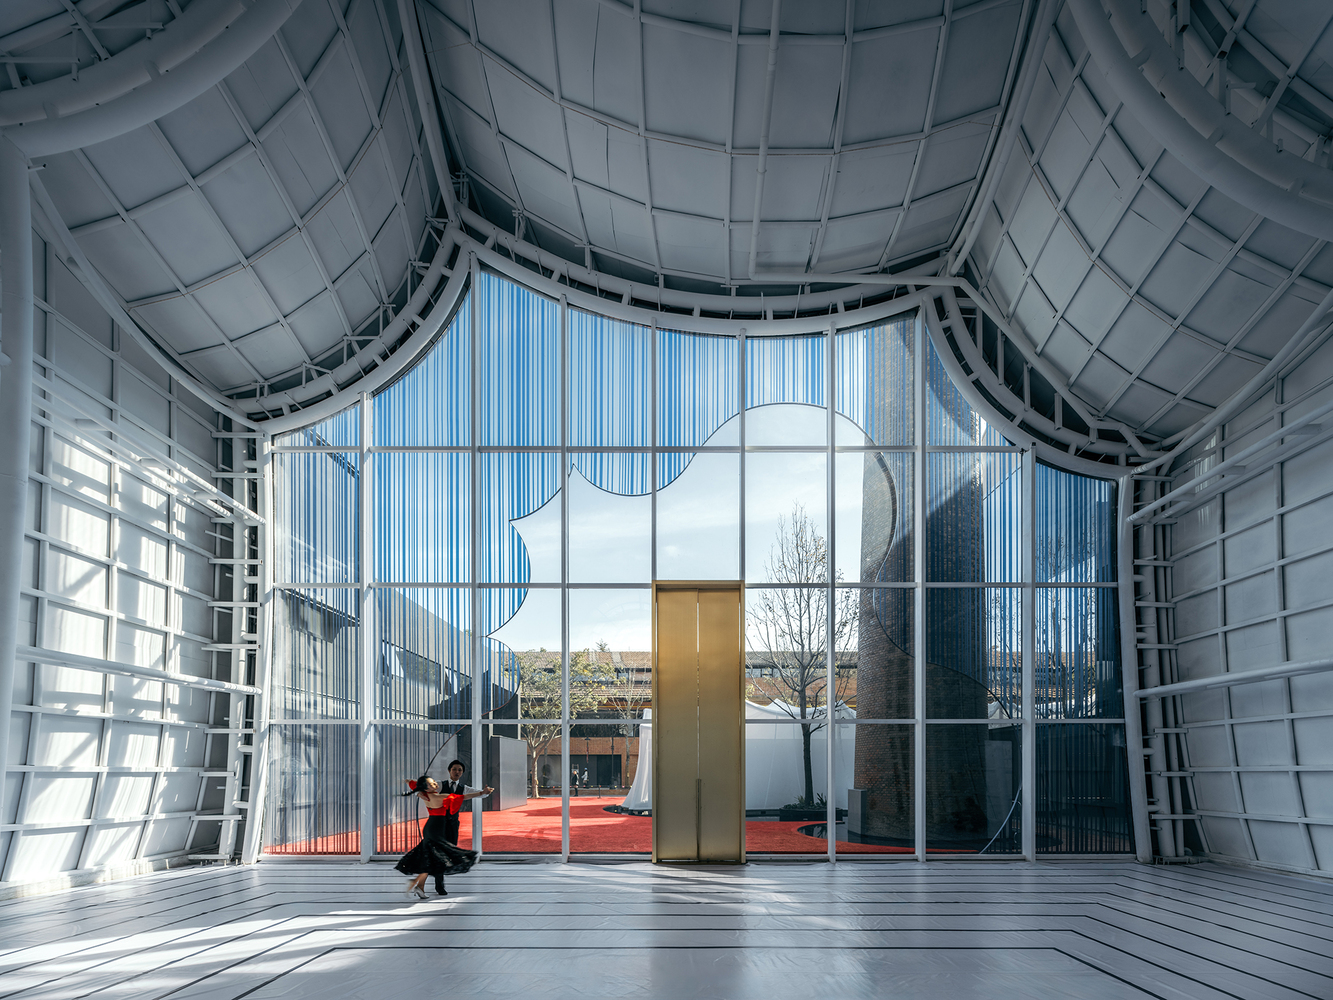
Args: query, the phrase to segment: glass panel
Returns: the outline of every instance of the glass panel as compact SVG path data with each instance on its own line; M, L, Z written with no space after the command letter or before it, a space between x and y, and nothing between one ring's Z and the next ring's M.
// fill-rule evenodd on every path
M865 588L839 590L839 601L856 602L856 636L838 656L840 699L853 708L859 719L910 719L914 717L914 654L915 590L910 588Z
M1124 727L1116 724L1048 724L1036 726L1037 799L1036 804L1037 839L1036 848L1039 853L1116 853L1133 851Z
M1021 735L1019 724L991 723L979 725L929 725L926 738L926 834L928 851L997 854L1021 853L1020 821Z
M988 424L981 414L974 410L946 372L932 343L927 339L926 439L928 444L956 446L1004 446L1012 444Z
M838 853L857 854L911 854L915 849L914 788L915 763L914 727L910 725L837 725L835 732L837 779L839 791Z
M652 456L645 454L600 454L572 456L574 467L568 479L569 524L569 580L578 583L649 582L651 578L652 505L649 478ZM589 478L579 469L590 469L599 474Z
M821 587L747 589L745 614L747 699L791 718L821 718L828 713L827 652L829 641L828 589ZM834 703L844 705L856 695L856 671L850 668L856 657L860 594L853 589L836 589L834 599L832 641L835 654L835 680Z
M276 590L270 718L351 719L360 716L360 673L357 660L361 619L361 591L357 589L325 589L317 590Z
M557 303L499 277L482 272L472 296L479 311L478 417L478 443L484 445L555 445L559 443L559 324Z
M745 502L746 506L746 580L750 582L826 582L828 578L826 453L750 453L745 456L746 466Z
M391 719L471 719L471 599L467 590L382 588L375 591L375 623L377 635L377 687L375 705L375 717Z
M1116 581L1115 519L1116 515L1116 485L1111 482L1064 472L1039 463L1036 468L1035 506L1036 522L1036 578L1039 582L1084 583Z
M781 712L747 704L745 765L746 769L746 846L747 854L802 853L826 854L827 726L759 721L768 718L782 718Z
M650 407L649 398L651 331L648 327L595 315L571 308L568 315L569 374L569 444L576 446L645 446L650 444Z
M478 479L479 583L559 582L561 578L561 501L559 497L559 455L550 453L486 453L477 456Z
M732 337L659 330L657 334L657 373L658 443L667 446L697 446L708 442L714 432L739 412L739 350L737 338Z
M1018 582L1022 579L1021 456L1016 453L931 453L927 455L926 514L927 580L946 582Z
M641 754L643 727L630 723L598 724L585 723L572 728L570 740L571 779L570 822L570 851L582 853L650 853L652 845L647 774L636 784L640 763L647 772L649 759ZM574 771L578 776L577 782L572 781Z
M386 582L407 583L468 582L471 572L471 457L465 453L376 453L370 461L375 498L375 540L376 580Z
M838 422L836 442L843 445L877 444L882 445L911 445L914 441L914 369L913 346L916 317L912 314L854 330L840 331L836 337L836 409L856 425Z
M275 527L275 582L341 583L356 582L359 576L358 535L359 511L359 455L355 453L278 453L273 455Z
M926 591L927 662L926 667L926 715L933 719L1017 719L1021 714L1021 591L1017 588L931 588Z
M659 455L659 483L667 482L667 486L659 486L657 498L657 578L663 580L683 580L738 579L739 573L740 518L739 454L694 453ZM666 471L678 464L683 470L668 482Z
M277 725L269 728L269 750L268 807L265 811L264 830L265 853L274 854L358 854L360 850L359 785L360 762L358 728L352 725Z
M915 497L912 453L839 453L835 459L836 477L835 489L836 521L835 550L837 579L844 582L884 583L913 581L914 553L913 533Z
M1036 595L1036 637L1035 709L1037 718L1123 718L1123 705L1116 589L1104 588L1038 588Z
M430 726L381 724L374 727L376 750L376 854L405 854L421 840L421 829L428 818L425 807L417 796L401 794L408 790L405 782L416 778L429 767L433 776L447 774L447 765L457 754L459 742L470 745L470 726Z
M820 334L794 337L753 337L746 340L746 405L749 410L771 404L802 404L822 408L826 405L826 337ZM827 415L808 410L804 419L794 418L789 413L778 419L757 413L747 413L746 444L780 444L799 445L822 444L827 442Z
M359 402L321 422L286 434L274 435L274 446L337 447L355 448L359 446L360 413Z
M374 444L388 446L460 446L470 443L471 401L471 294L464 299L450 324L427 354L398 379L374 397L373 422Z
M570 690L570 713L572 718L640 718L644 708L651 704L651 590L586 590L570 590L569 609L571 655Z

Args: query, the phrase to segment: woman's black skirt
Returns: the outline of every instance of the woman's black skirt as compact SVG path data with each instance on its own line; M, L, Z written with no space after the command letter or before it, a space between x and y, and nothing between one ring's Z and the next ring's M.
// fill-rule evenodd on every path
M423 829L421 842L397 863L396 869L404 874L412 876L423 874L438 875L461 874L471 869L477 858L476 852L459 848L445 840L446 821L444 816L430 816Z

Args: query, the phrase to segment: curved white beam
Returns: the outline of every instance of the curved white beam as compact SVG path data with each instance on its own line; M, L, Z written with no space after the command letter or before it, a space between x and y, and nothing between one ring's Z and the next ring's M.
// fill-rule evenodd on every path
M60 103L50 100L37 104L40 121L24 103L9 109L0 104L0 122L5 122L3 133L31 159L99 143L154 121L196 98L234 71L283 25L302 0L264 0L249 6L241 0L198 0L176 23L184 22L197 6L214 17L190 23L189 33L174 37L175 45L147 48L170 33L170 28L81 73L79 82L64 78L50 83L79 89L77 101L57 91L50 96L54 99L64 98L65 114ZM3 92L24 97L46 85ZM175 67L166 73L157 58L170 62ZM103 77L93 75L105 65ZM217 23L228 12L227 23ZM48 117L48 105L57 113Z
M1118 0L1106 0L1112 11L1110 22L1101 0L1068 0L1069 7L1093 58L1127 108L1166 149L1203 180L1246 208L1293 230L1324 240L1333 240L1333 174L1280 150L1224 110L1189 73L1181 71L1149 16ZM1124 35L1135 54L1131 57L1117 34Z

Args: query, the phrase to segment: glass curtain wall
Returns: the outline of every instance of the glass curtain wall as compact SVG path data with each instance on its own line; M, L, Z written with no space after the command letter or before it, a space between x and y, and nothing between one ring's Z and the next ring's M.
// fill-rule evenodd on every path
M747 841L750 854L896 855L1125 852L1130 849L1118 652L1112 484L1047 468L983 421L949 379L915 314L788 336L694 333L600 315L554 300L474 266L469 293L431 350L395 383L317 426L274 440L277 605L270 734L271 795L265 815L268 852L398 854L414 845L423 816L403 781L462 759L469 783L498 788L462 825L461 842L495 853L647 853L650 849L651 581L743 580L746 587ZM1033 774L1032 803L1024 809L1023 774Z

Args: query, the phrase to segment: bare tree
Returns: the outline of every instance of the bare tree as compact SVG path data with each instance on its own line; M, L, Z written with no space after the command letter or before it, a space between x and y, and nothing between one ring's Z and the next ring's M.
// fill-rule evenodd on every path
M548 721L523 723L522 731L530 751L532 767L532 796L540 797L540 761L561 735L561 716L562 682L560 653L542 650L517 653L520 664L520 718ZM573 717L596 708L598 704L597 690L593 682L597 667L588 651L573 651L570 656L569 715Z
M747 641L750 647L749 664L765 669L782 698L780 705L793 719L828 719L830 709L827 679L827 655L831 647L835 657L855 647L860 603L857 592L837 589L830 609L828 588L830 557L827 543L801 505L795 505L789 519L780 518L777 539L767 562L768 579L775 584L809 584L762 589L748 611ZM811 737L824 723L801 724L804 771L804 804L815 805ZM851 680L851 671L834 669L833 705L841 701Z

